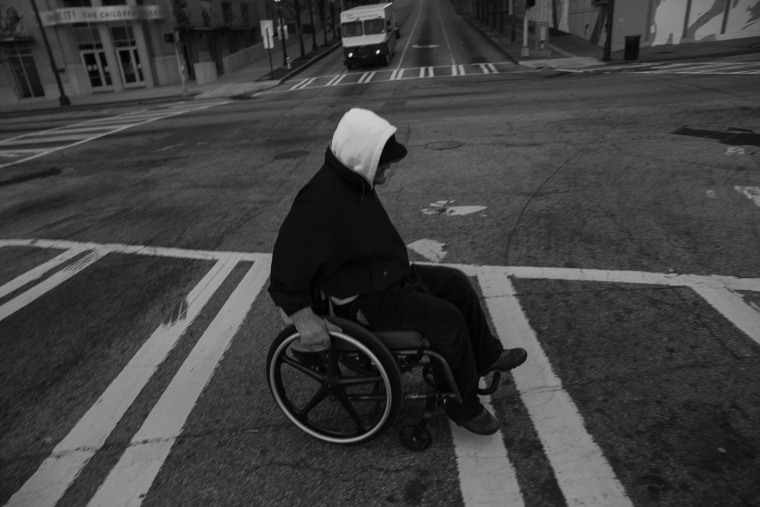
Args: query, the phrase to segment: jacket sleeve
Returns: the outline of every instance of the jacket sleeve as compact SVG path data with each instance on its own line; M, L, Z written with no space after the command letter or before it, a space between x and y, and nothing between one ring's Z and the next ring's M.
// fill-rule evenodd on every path
M305 188L298 194L290 211L282 225L274 246L269 289L270 298L289 316L305 307L313 304L313 284L319 273L324 271L329 263L335 263L337 256L333 216L329 204Z

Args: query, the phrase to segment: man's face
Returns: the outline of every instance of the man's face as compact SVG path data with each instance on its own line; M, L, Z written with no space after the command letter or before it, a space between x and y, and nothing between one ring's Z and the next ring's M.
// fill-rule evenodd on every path
M385 163L378 166L373 182L374 185L381 185L387 182L392 176L394 171L392 167L392 163Z

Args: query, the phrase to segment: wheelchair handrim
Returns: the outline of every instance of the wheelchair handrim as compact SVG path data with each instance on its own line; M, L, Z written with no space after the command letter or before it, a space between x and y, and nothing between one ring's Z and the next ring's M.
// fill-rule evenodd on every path
M308 434L320 440L338 444L353 444L369 439L384 427L389 417L392 407L392 394L391 383L385 368L378 367L378 372L382 378L388 397L383 414L378 421L369 431L353 437L343 438L330 436L315 431L303 423L288 410L286 402L280 396L277 387L277 381L275 373L279 365L278 359L285 349L298 337L298 333L294 333L283 340L276 350L268 372L269 377L270 389L276 402L282 411L295 425ZM381 365L380 359L367 347L355 338L340 332L330 332L331 335L346 341L368 356L375 364Z

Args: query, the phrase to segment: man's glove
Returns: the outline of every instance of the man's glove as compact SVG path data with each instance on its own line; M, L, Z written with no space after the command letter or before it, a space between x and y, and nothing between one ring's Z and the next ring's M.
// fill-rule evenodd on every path
M329 331L336 331L340 333L341 329L323 318L318 316L312 311L311 307L306 307L289 316L290 317L300 336L300 346L296 348L304 351L315 352L323 350L330 346Z

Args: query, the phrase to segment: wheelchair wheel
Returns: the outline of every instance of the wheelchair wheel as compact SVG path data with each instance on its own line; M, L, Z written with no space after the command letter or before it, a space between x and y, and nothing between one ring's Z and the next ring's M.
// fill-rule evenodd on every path
M401 377L395 358L374 335L355 323L341 319L330 318L343 332L331 332L331 347L323 352L310 353L294 350L294 344L298 344L298 333L292 325L277 336L270 348L267 360L267 375L270 391L281 410L297 427L314 437L327 442L342 444L354 444L367 441L379 435L391 425L399 413L402 399Z

